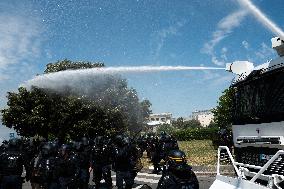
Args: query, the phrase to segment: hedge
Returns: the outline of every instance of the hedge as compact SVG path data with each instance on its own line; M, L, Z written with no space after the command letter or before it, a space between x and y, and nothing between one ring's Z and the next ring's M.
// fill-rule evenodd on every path
M203 140L208 139L213 141L218 140L218 128L196 128L192 129L186 129L174 131L172 134L176 139L180 141L197 140Z

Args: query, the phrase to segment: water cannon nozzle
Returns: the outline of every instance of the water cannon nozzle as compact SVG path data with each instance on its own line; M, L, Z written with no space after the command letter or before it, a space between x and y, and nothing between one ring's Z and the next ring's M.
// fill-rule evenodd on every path
M280 57L284 56L284 40L279 37L275 37L271 39L272 47L274 49L275 49Z
M245 74L247 75L253 71L254 67L253 63L246 61L234 61L236 62L228 63L226 65L226 71L228 71L234 73L238 75Z

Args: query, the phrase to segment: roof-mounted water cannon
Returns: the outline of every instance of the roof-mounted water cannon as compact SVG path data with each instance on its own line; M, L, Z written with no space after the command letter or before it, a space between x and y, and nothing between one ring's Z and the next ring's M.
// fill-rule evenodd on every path
M280 57L284 56L284 41L279 37L275 37L271 39L272 44L272 48L275 49Z
M228 63L226 65L226 71L228 71L234 73L238 75L247 75L251 73L254 69L254 67L253 63L246 61L234 61L236 62Z

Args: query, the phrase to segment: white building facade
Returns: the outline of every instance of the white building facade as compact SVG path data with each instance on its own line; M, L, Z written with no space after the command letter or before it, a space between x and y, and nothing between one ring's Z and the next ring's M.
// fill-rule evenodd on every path
M157 131L157 129L160 125L167 124L171 125L172 123L172 113L159 113L155 114L150 114L149 118L149 122L147 124L149 128L151 128L152 131L155 132Z
M172 114L170 113L162 113L158 114L150 114L149 119L150 123L152 121L157 121L161 123L162 124L171 124L172 122Z
M201 124L202 127L208 127L211 122L213 122L214 116L212 112L212 108L211 110L206 110L196 111L192 112L192 114L191 118L195 120L198 120Z

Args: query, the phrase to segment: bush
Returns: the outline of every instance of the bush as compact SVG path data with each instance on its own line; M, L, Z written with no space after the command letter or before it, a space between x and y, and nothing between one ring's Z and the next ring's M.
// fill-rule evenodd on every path
M192 129L188 129L178 130L172 133L176 138L176 139L180 141L197 140L204 140L208 139L214 141L214 140L218 140L218 129L216 128L194 128Z

